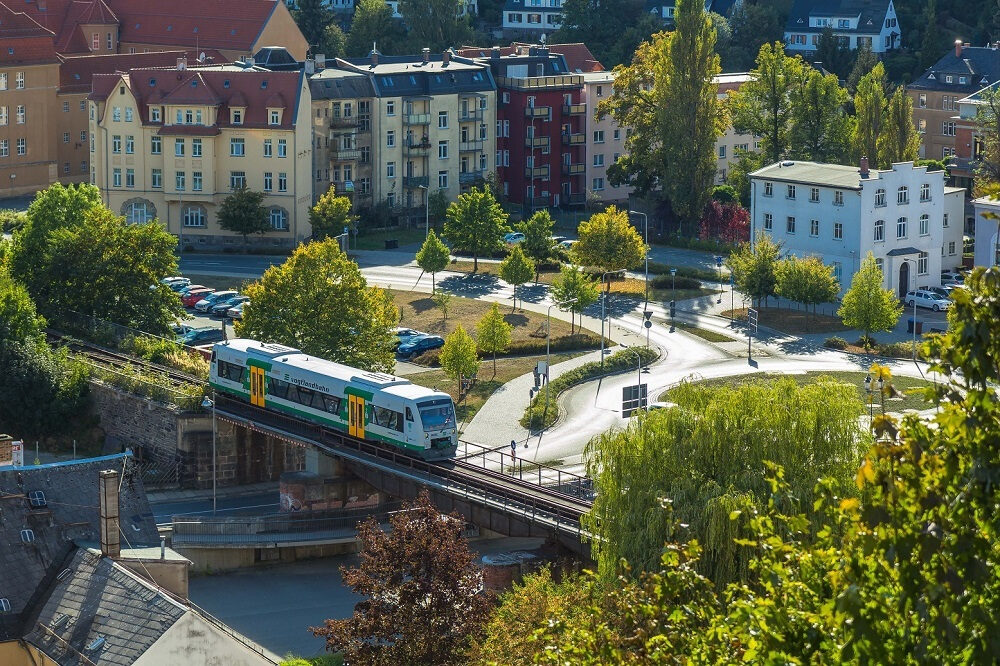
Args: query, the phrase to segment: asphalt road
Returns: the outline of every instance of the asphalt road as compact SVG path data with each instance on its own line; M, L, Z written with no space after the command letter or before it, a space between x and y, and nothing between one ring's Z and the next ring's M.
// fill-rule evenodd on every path
M279 509L278 492L273 492L238 496L218 497L216 515L255 515L271 513L277 513ZM172 516L212 516L212 498L202 498L170 501L152 504L151 507L157 524L170 522Z

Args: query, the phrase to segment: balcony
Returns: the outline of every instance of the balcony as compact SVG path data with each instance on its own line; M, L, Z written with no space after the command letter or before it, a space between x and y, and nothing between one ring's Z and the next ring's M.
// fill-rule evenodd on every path
M563 145L577 146L578 145L584 145L586 141L586 135L583 133L562 133L562 141Z
M403 184L405 188L414 189L423 188L427 188L429 181L428 176L405 176L403 179Z
M563 205L568 206L586 205L586 193L572 193L572 194L564 195L561 198Z
M551 117L551 107L547 106L540 106L536 107L527 107L524 109L525 113L525 117L532 118L547 118Z
M525 178L534 179L538 178L543 179L549 179L549 165L544 166L531 168L532 167L525 167Z
M584 164L567 164L563 163L561 168L563 176L573 176L584 175L586 167Z
M563 115L585 115L587 111L587 106L584 102L579 104L563 104Z
M360 149L356 148L348 148L330 147L330 157L331 161L356 161L360 159L361 155Z
M352 129L357 127L358 123L358 119L353 116L343 116L335 115L330 118L329 125L330 129Z
M545 196L543 197L534 197L526 198L524 205L525 206L533 210L549 207L551 200L551 196Z
M474 184L484 179L486 173L482 170L476 170L472 171L462 172L459 175L459 181L460 185L469 185Z
M403 125L430 125L430 114L426 113L419 114L417 113L410 113L406 114L403 114Z
M548 136L532 137L525 137L525 147L530 148L550 149L550 139Z
M407 155L416 156L428 156L431 148L431 144L429 140L425 141L420 141L412 140L410 141L404 141L404 151Z
M355 192L355 185L353 181L331 181L331 185L335 188L335 192L339 195L353 196Z
M475 140L473 141L463 141L459 143L459 152L482 152L484 148L484 141L480 140Z
M484 119L484 115L482 109L477 109L473 110L459 111L459 122L479 122Z

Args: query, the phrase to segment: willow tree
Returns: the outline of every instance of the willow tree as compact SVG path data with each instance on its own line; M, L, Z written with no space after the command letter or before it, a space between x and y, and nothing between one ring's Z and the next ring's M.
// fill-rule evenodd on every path
M854 479L869 437L858 421L864 409L856 386L825 378L800 387L791 377L768 382L750 381L732 386L683 384L670 394L677 406L633 420L625 429L606 433L589 442L585 451L588 473L595 481L596 498L591 512L585 518L585 526L595 534L593 552L603 576L613 577L621 573L621 561L628 561L633 573L652 570L658 565L664 544L672 539L672 515L690 527L680 538L695 538L702 545L701 572L720 586L745 577L753 552L738 545L733 539L747 536L747 522L752 512L765 507L772 496L767 461L780 465L798 505L777 507L782 511L809 511L815 480L826 476L841 498L857 494ZM673 512L663 509L669 502Z
M632 128L626 139L626 154L607 171L613 184L628 183L641 195L661 192L683 229L692 230L709 198L715 175L715 140L725 131L724 111L717 97L718 86L713 79L720 71L720 60L715 52L716 32L700 0L677 0L674 31L658 33L638 48L630 66L616 68L616 80L612 96L598 107L598 115L611 114L620 126Z

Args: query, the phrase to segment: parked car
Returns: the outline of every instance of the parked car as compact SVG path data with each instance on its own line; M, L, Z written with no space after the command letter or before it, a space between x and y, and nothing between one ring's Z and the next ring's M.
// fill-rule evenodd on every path
M191 284L191 280L188 278L180 278L182 279L169 283L168 285L173 291L178 293L180 292Z
M242 320L244 306L250 301L244 300L238 304L228 309L225 314L228 318L235 320Z
M392 346L397 349L400 345L415 339L418 337L426 334L423 333L414 329L403 327L396 327L394 330L395 341Z
M906 305L910 307L916 306L931 309L935 311L947 310L951 305L951 301L933 292L924 290L915 290L907 293L905 299Z
M211 327L205 327L196 329L190 331L186 334L177 338L177 343L189 346L195 346L219 342L223 340L223 333L221 328Z
M183 295L181 300L183 305L188 308L192 308L200 301L210 294L214 293L214 290L206 287L199 287L201 288L189 290L186 294Z
M182 298L190 292L196 289L204 289L209 288L204 285L196 284L190 284L182 288L177 292Z
M178 337L185 335L195 329L193 327L184 323L178 322L171 326L171 329L175 336Z
M505 234L504 239L505 243L509 245L513 245L521 243L525 240L525 234L518 232L512 232Z
M945 287L929 286L922 286L917 289L932 292L942 298L948 298L951 290Z
M444 345L444 338L434 335L421 335L399 346L397 352L401 357L408 358L418 355L429 350L439 348Z
M210 307L209 311L213 315L220 316L224 316L229 309L249 299L249 297L242 295L237 295L232 297L218 301Z
M961 273L957 271L942 271L941 276L942 284L959 284L964 282L965 276Z
M558 246L564 249L567 250L571 249L573 245L577 243L577 241L568 239L560 241Z
M205 296L195 304L194 309L199 312L209 312L211 307L216 304L224 301L238 295L238 292L234 290L217 291Z
M166 277L160 280L160 283L169 286L173 288L177 285L185 286L190 284L191 280L188 278L180 276L173 276L169 277Z

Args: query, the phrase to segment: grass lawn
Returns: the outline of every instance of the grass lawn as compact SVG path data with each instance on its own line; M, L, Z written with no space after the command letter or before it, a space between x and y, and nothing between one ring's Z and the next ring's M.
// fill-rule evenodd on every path
M538 361L544 359L544 355L503 358L497 358L497 374L493 375L493 363L491 359L482 361L478 373L478 381L460 403L457 381L450 378L440 369L408 375L407 379L417 384L444 391L450 394L456 402L457 417L460 424L467 424L492 394L505 383L517 377L532 371ZM555 364L573 358L584 352L551 354L551 362Z
M758 324L790 334L817 333L832 333L850 330L838 317L820 314L814 314L801 310L770 307L759 308ZM747 315L747 308L738 308L734 310L728 310L721 313L722 316L727 317L735 315L735 319L739 321L746 321Z
M785 375L769 373L761 373L709 379L699 382L707 385L732 386L746 382L756 382L786 376L790 377L801 385L811 383L821 376L827 376L839 381L851 384L857 387L859 398L867 405L869 399L863 383L867 373L852 371L832 371L828 372L812 372ZM902 376L894 376L891 382L897 391L897 396L886 400L886 411L897 412L908 409L921 410L931 408L934 404L925 400L922 395L911 393L912 389L925 388L934 384L924 380ZM669 390L660 396L660 401L671 401L671 391ZM876 397L875 412L879 411L880 407Z
M350 250L385 250L385 241L395 239L399 246L409 245L417 243L422 244L425 238L425 229L421 226L417 228L406 229L402 228L363 234L357 236L356 238L352 235L350 242Z
M675 321L674 325L676 328L701 338L709 342L731 342L738 341L737 339L714 331L699 328L690 324Z

